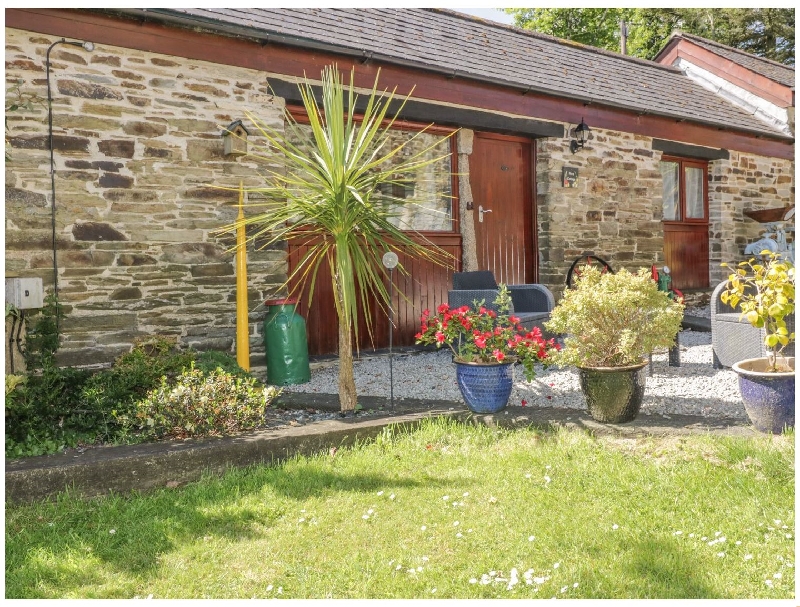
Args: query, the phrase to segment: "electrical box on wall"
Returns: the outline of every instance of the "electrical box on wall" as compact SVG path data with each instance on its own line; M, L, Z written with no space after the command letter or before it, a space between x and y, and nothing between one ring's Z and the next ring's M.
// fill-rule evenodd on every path
M38 277L32 278L6 278L6 302L11 304L20 310L31 309L41 309L43 306L43 286L42 279Z

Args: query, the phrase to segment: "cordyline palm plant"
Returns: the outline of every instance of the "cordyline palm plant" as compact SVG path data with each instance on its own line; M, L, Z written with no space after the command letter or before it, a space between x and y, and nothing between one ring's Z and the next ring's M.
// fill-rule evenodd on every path
M353 371L353 337L357 338L359 309L367 311L370 298L375 297L384 310L390 303L379 258L391 248L403 248L405 253L443 265L450 260L449 254L423 239L424 245L391 221L399 215L400 206L411 202L382 193L380 186L411 183L419 170L450 155L429 153L448 137L437 138L436 142L410 153L402 153L419 133L392 148L390 135L395 119L387 117L387 110L396 92L378 91L378 76L360 118L354 115L357 101L351 73L349 86L345 86L336 66L328 66L322 71L321 108L315 99L312 87L307 80L299 86L310 129L301 127L289 112L285 112L286 132L279 131L253 116L247 114L269 144L261 149L274 163L274 151L285 157L281 169L267 169L267 186L249 189L261 193L271 201L263 212L242 220L257 227L251 238L263 238L264 246L296 237L317 237L320 243L302 258L285 283L294 282L294 292L302 292L310 280L309 293L313 294L319 268L326 263L330 270L339 325L339 398L342 412L355 410L357 397ZM241 224L237 222L222 231L231 231ZM366 311L367 328L371 331L371 319ZM409 97L401 98L400 110Z

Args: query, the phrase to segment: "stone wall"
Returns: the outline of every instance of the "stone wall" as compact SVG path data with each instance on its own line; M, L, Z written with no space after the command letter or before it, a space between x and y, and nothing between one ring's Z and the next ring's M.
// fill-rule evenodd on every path
M794 175L795 167L792 161L731 151L729 159L713 161L709 163L710 256L710 279L713 286L727 277L727 270L719 265L723 262L737 262L745 259L744 247L759 238L763 229L762 225L743 215L743 211L782 207L793 204L795 191ZM789 233L787 240L794 241L793 233ZM796 223L792 218L791 225Z
M129 349L136 337L175 335L181 345L233 352L235 340L235 268L231 237L213 233L236 218L237 193L212 187L260 184L259 169L279 166L268 151L263 158L230 159L224 156L221 126L242 118L251 132L251 148L260 141L244 113L249 110L275 128L283 128L283 100L268 95L267 73L101 45L92 53L61 44L51 52L56 183L56 221L60 298L66 309L61 363L86 365L107 363ZM663 263L660 156L648 137L595 128L585 148L572 155L564 138L538 140L536 169L540 280L560 296L568 268L576 257L591 252L618 266L633 269ZM42 277L46 291L52 292L51 203L46 104L35 102L33 111L25 109L8 114L9 159L6 164L6 268L17 275ZM743 217L744 209L780 206L794 201L794 163L732 151L730 159L709 162L711 286L724 276L718 263L741 259L744 245L758 237L759 224ZM278 248L263 250L248 246L248 274L252 365L263 366L262 300L278 293L286 278L286 252ZM6 28L6 95L12 99L17 81L21 92L46 100L45 51L54 38ZM472 131L459 133L458 158L465 268L470 270L475 258L468 169ZM562 187L562 167L577 167L579 175L575 189Z
M587 253L592 253L608 261L613 268L624 267L633 270L663 263L662 182L659 166L661 151L653 150L651 138L615 131L593 129L585 148L572 155L565 139L542 139L537 142L537 194L540 261L540 280L558 296L563 290L567 272L574 258ZM731 151L729 159L711 161L708 168L709 212L709 256L710 290L727 275L719 263L744 260L744 246L759 237L761 225L743 215L744 210L779 207L794 203L794 162ZM562 187L562 170L563 166L576 167L580 173L575 188Z
M663 260L663 238L661 228L661 176L658 166L660 152L653 152L649 138L622 132L593 129L591 138L583 149L571 154L566 139L542 139L537 142L537 205L540 259L539 281L549 286L557 298L564 289L567 271L574 259L584 254L591 253L609 262L614 269L648 267ZM561 170L565 166L578 168L579 175L575 187L563 187Z
M273 126L282 127L283 101L268 95L265 73L108 46L98 46L92 54L62 43L51 52L59 293L67 315L63 325L61 363L80 365L107 363L130 348L136 338L154 335L175 335L183 346L231 351L235 342L235 265L231 239L212 232L236 219L238 194L211 186L258 185L258 170L273 162L272 158L237 160L224 156L220 125L227 125L250 111ZM21 110L8 114L9 159L6 164L6 269L20 276L41 276L47 293L53 288L48 129L46 103L35 103L33 111ZM46 100L45 51L54 38L6 28L6 95L19 80L21 93ZM285 250L258 250L248 249L248 275L252 364L263 364L263 340L258 322L263 316L262 299L277 292L286 278ZM246 119L250 133L258 133Z

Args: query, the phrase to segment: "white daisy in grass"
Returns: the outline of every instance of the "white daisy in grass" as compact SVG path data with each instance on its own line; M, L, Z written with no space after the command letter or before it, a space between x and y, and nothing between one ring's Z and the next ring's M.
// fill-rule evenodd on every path
M391 494L389 497L390 500L394 500L395 498L395 494Z
M773 576L774 579L781 579L782 577L782 573L778 572L776 572Z
M377 496L382 496L384 494L384 490L383 492L382 490L377 492Z
M617 524L613 524L612 526L612 530L616 530L619 529L619 525Z
M422 530L420 531L426 531L427 527L426 525L422 525L420 529Z
M753 555L751 554L745 554L744 556L744 560L749 560L753 559Z
M442 497L443 501L448 501L450 498L449 494Z
M535 536L533 535L528 536L528 542L533 542L535 540Z

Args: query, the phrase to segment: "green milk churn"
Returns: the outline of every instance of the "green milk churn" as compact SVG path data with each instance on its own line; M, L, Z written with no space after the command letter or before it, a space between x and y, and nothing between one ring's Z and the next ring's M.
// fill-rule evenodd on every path
M268 309L264 324L264 333L267 369L267 383L278 386L305 383L310 381L310 370L308 352L306 327L304 319L295 312L296 299L273 299L264 302Z

